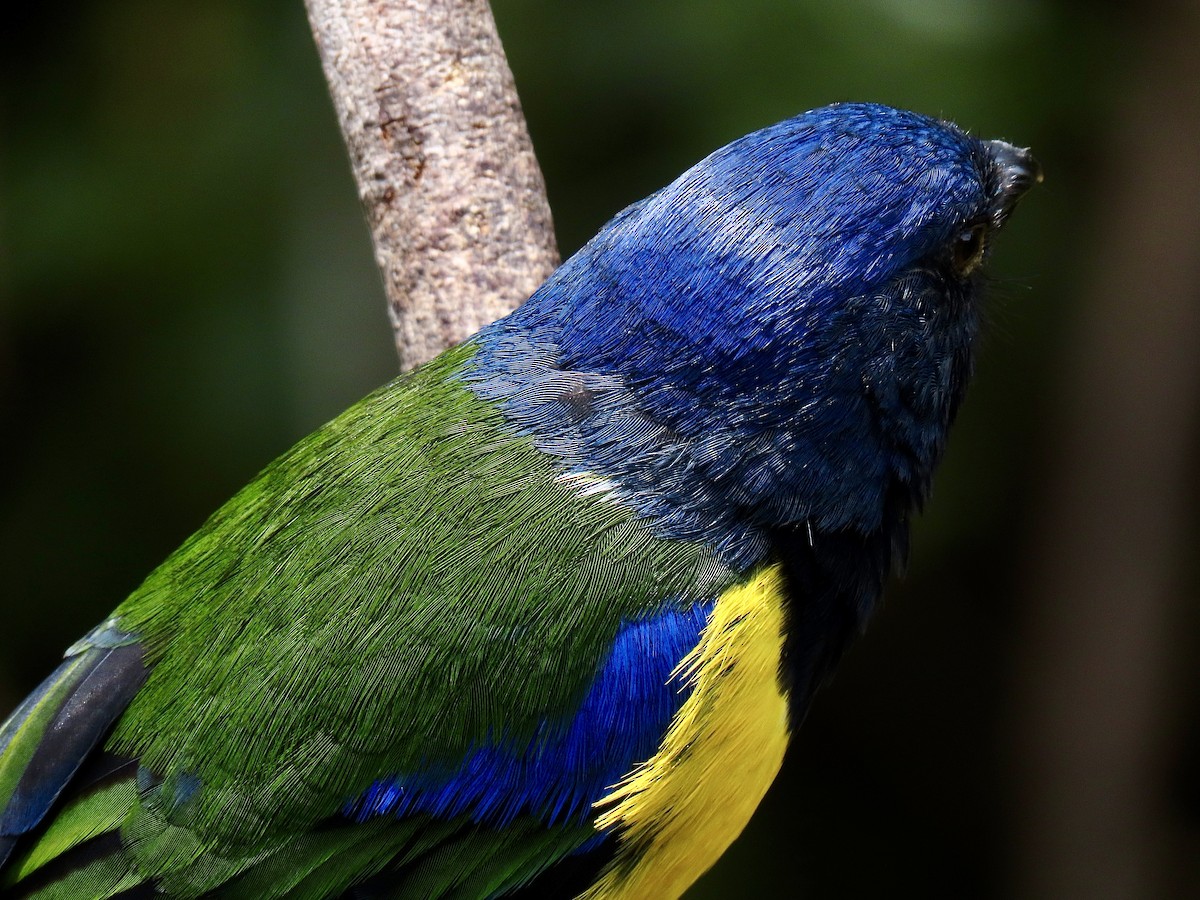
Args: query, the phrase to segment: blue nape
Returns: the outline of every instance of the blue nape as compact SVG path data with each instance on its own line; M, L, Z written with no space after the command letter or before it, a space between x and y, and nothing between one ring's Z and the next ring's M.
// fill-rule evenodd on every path
M446 817L468 814L473 820L501 826L520 814L532 814L550 824L587 819L593 805L637 763L653 756L671 719L690 693L690 685L672 674L685 655L696 645L714 604L698 603L685 610L670 608L650 618L624 624L614 642L612 650L574 716L567 723L545 722L529 744L517 747L502 741L472 751L455 770L405 773L375 782L363 795L347 804L345 814L361 821L384 814L398 816L417 812Z
M978 321L967 283L951 272L946 254L951 235L994 213L988 183L993 166L985 147L951 126L915 114L868 105L843 104L809 112L747 136L710 155L661 191L621 212L513 313L482 330L471 340L479 350L460 378L572 474L605 480L611 495L650 520L661 537L708 543L735 569L746 572L769 557L772 531L788 526L818 533L849 529L865 535L894 527L883 517L893 488L915 503L923 498L970 370L970 345Z

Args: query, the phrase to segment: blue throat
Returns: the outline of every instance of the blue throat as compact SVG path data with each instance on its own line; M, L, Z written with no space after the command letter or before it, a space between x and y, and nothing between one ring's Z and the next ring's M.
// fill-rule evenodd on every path
M517 310L476 335L477 354L463 378L478 395L494 403L569 473L590 479L652 520L662 536L712 543L724 560L742 571L769 557L773 530L797 525L812 533L852 531L865 536L904 527L906 510L922 501L970 372L976 316L972 284L951 283L938 267L919 265L928 247L946 243L932 212L978 191L961 170L974 158L973 140L913 114L903 114L905 152L912 156L913 130L928 129L928 153L922 169L897 152L892 172L887 163L856 166L846 156L877 157L890 138L879 132L877 108L870 108L871 133L834 132L809 114L748 136L710 156L660 192L622 211ZM872 185L845 181L837 172L872 172ZM916 176L939 187L914 195L909 183ZM833 228L848 232L841 242L827 239ZM837 121L855 121L843 108Z

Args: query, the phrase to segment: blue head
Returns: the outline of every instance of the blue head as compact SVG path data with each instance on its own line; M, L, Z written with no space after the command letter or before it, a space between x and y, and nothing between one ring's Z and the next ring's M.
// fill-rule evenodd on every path
M744 137L710 155L659 192L618 214L515 313L480 333L474 390L503 404L506 413L574 473L658 519L665 533L716 542L731 559L750 564L762 555L767 530L802 523L809 529L876 533L923 498L969 376L980 264L1017 199L1039 175L1031 156L1005 143L978 141L948 123L877 105L840 104L809 112Z

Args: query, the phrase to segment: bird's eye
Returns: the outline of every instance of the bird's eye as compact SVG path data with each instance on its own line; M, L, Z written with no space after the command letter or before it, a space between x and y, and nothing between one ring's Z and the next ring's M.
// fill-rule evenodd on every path
M971 273L979 264L982 259L986 246L987 227L983 224L977 224L958 233L954 241L953 252L953 265L960 276L965 276Z

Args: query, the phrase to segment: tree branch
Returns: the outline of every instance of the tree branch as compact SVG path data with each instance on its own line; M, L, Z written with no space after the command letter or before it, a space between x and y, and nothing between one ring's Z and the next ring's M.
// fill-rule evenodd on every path
M372 233L376 260L382 272L402 368L418 365L518 305L548 276L559 260L545 188L487 0L306 0L306 7Z

